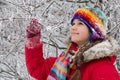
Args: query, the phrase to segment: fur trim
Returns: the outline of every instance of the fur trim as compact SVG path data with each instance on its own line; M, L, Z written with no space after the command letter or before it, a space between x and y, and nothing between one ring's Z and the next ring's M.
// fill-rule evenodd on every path
M83 55L84 57L84 61L87 62L92 60L95 59L103 58L104 57L116 55L118 53L119 47L118 43L115 39L111 38L110 39L97 44L89 49L90 50L85 51Z

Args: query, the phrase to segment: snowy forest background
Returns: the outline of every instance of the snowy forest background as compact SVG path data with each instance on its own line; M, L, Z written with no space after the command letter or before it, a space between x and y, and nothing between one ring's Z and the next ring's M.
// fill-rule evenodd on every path
M82 6L86 5L87 4L94 4L94 1L98 1L96 0L0 0L0 80L33 80L28 73L25 64L24 48L25 40L25 29L29 24L30 20L34 17L38 19L40 23L44 25L42 31L42 40L44 44L44 56L45 58L51 56L57 56L65 47L64 43L66 39L66 36L68 36L68 30L70 26L70 20L75 10ZM114 37L119 43L120 46L120 0L99 0L99 5L104 12L105 12L108 17L109 21L108 26L109 30L108 31L109 35ZM118 54L117 65L120 71L120 57Z

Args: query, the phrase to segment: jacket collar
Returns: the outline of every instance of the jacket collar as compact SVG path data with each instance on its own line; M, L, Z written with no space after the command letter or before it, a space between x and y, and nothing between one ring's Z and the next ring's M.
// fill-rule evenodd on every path
M91 60L96 59L103 58L109 56L113 56L118 54L119 47L118 43L115 39L110 37L109 40L106 40L102 42L97 44L89 49L83 53L85 63L86 62L91 61Z
M102 42L95 45L83 53L84 61L86 62L96 59L103 58L109 56L114 56L118 54L119 47L118 43L114 38L110 37L108 37L110 38ZM77 51L77 46L76 48L77 44L73 43L72 44L70 48L70 50L74 50Z

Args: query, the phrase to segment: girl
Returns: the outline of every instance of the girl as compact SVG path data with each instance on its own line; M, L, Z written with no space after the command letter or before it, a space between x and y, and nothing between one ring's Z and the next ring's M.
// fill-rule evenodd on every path
M43 45L41 41L39 39L41 38L41 34L40 32L42 25L38 23L39 22L35 19L32 19L30 26L27 27L26 32L26 38L27 40L25 46L25 52L27 69L31 76L38 80L120 80L120 77L114 65L116 58L116 54L118 53L118 49L119 47L117 42L112 38L107 36L106 32L107 24L107 19L104 13L97 7L86 6L88 7L83 7L78 9L74 14L71 20L70 34L70 38L67 42L68 46L66 50L61 53L58 57L50 57L46 59L43 58L43 51L42 47Z

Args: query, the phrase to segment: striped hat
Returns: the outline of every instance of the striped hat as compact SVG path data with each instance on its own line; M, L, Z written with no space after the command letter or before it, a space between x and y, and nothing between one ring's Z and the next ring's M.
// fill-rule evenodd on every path
M71 20L71 25L75 18L76 19L77 19L81 21L85 24L86 24L89 29L91 33L91 35L89 39L90 43L91 42L98 40L105 40L106 36L107 25L108 21L106 16L103 11L102 11L97 7L90 6L86 6L86 7L79 8L74 14L72 19Z

